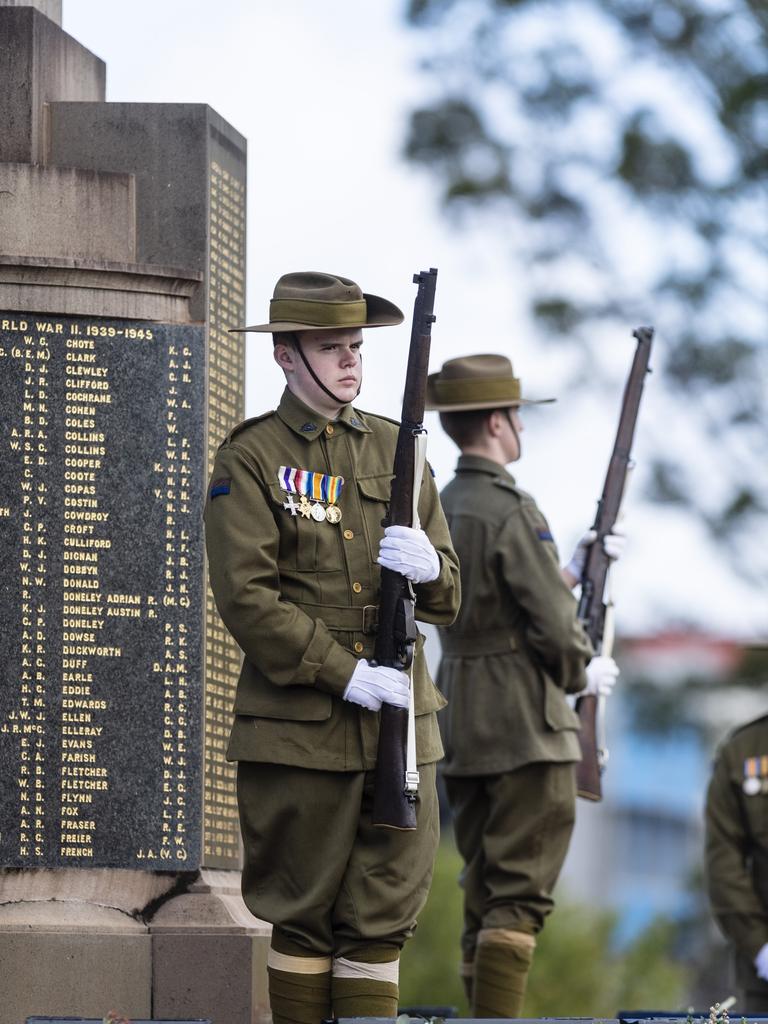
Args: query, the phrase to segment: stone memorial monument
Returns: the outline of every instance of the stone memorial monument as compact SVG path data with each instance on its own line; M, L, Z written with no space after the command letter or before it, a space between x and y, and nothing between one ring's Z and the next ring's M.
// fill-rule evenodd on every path
M107 103L104 64L61 29L61 0L0 2L0 558L0 1024L18 1024L35 1013L100 1017L113 1007L134 1018L210 1018L214 1024L250 1024L268 1015L265 968L268 927L250 917L239 895L239 845L234 770L224 756L240 653L218 619L207 584L202 527L204 487L219 439L243 417L244 341L226 329L244 322L246 140L205 105Z

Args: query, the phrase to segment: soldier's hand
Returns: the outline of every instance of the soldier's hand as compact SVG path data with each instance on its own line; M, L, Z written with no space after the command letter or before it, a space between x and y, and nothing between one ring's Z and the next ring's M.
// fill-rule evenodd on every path
M619 675L619 668L613 657L595 656L586 666L587 685L582 694L606 697L610 695Z
M344 699L362 706L372 711L379 711L383 702L402 708L407 708L409 703L410 684L408 675L397 669L381 666L371 666L365 659L361 659L357 665L343 695Z
M417 584L435 580L440 574L440 562L438 554L424 531L402 526L391 526L386 528L384 536L381 540L378 561L380 565L399 573Z
M565 571L569 573L577 581L581 579L584 569L589 549L596 539L597 535L596 530L590 529L582 536L573 552L570 559L565 567Z
M768 942L759 951L754 959L754 963L757 975L763 980L768 981Z
M590 529L580 539L565 569L578 582L581 578L584 570L589 549L596 539L597 535L596 530ZM620 525L614 524L612 532L603 537L603 550L614 562L621 557L626 547L626 533Z

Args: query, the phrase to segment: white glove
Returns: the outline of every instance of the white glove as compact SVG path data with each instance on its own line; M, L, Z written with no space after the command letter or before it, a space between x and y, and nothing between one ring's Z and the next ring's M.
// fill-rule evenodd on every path
M612 657L597 656L592 658L586 667L587 686L581 693L596 696L608 697L611 693L619 675L619 667Z
M757 975L762 979L768 981L768 942L759 950L754 960L754 963Z
M616 561L622 556L626 548L627 542L626 534L623 528L617 524L614 524L612 531L603 538L603 548L608 557Z
M358 704L372 711L379 711L383 702L402 708L408 708L410 693L409 675L397 669L381 666L372 666L364 659L360 659L343 694L343 699Z
M597 535L595 529L590 529L580 539L566 567L566 571L579 581L582 577L589 549L596 539ZM605 535L603 539L603 548L608 557L614 560L619 560L626 547L626 535L622 528L615 524L610 534Z
M399 573L418 584L432 581L438 577L440 572L440 562L438 554L424 531L402 526L390 526L385 529L385 533L380 543L378 562L382 566Z

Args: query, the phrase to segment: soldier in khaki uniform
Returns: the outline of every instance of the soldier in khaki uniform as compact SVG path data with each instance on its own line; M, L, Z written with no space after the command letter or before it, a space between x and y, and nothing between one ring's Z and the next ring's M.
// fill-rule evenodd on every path
M458 846L463 859L464 925L462 936L462 972L474 1017L513 1017L519 1015L537 935L553 906L552 891L567 851L575 815L575 762L579 761L578 719L564 695L584 691L608 695L619 671L611 658L592 658L591 646L576 616L576 603L570 591L579 579L593 533L585 535L566 569L561 570L550 529L531 496L521 490L504 466L520 457L520 406L527 404L508 359L502 356L479 355L450 360L429 379L428 407L440 411L442 426L462 451L454 478L440 494L461 568L462 607L454 626L440 629L443 650L438 680L449 701L440 718L447 757L442 768ZM611 536L605 548L616 557L622 545L620 536Z
M373 827L371 820L372 781L381 703L408 706L410 687L407 674L372 664L381 564L406 575L415 583L417 619L446 626L454 619L459 603L458 567L432 476L425 472L419 502L420 530L382 526L389 497L398 424L352 407L362 382L362 328L399 324L404 317L395 305L338 276L309 272L284 275L276 285L268 322L245 330L273 333L274 357L285 373L287 385L277 410L244 422L229 433L216 456L205 511L210 580L220 614L245 655L236 695L229 758L238 761L238 799L245 853L242 894L253 914L274 924L268 963L271 1007L276 1024L314 1024L330 1016L396 1016L399 953L427 896L438 835L434 763L443 755L435 713L445 703L429 677L419 641L413 670L417 752L421 773L416 832Z
M764 716L737 729L727 738L718 751L706 799L706 869L709 898L713 913L722 931L733 947L736 977L743 999L736 1008L743 1012L768 1012L768 716Z

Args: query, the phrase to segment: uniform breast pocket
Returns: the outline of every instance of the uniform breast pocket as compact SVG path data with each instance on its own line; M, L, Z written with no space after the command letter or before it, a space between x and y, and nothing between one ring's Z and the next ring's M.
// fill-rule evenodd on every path
M278 567L307 572L335 571L339 569L340 559L338 528L325 521L317 521L311 516L302 512L299 496L286 493L276 484L269 484L273 511L279 532Z
M379 542L383 534L384 528L382 524L388 513L392 478L391 474L359 477L357 481L367 538L372 561L376 561L378 556Z

